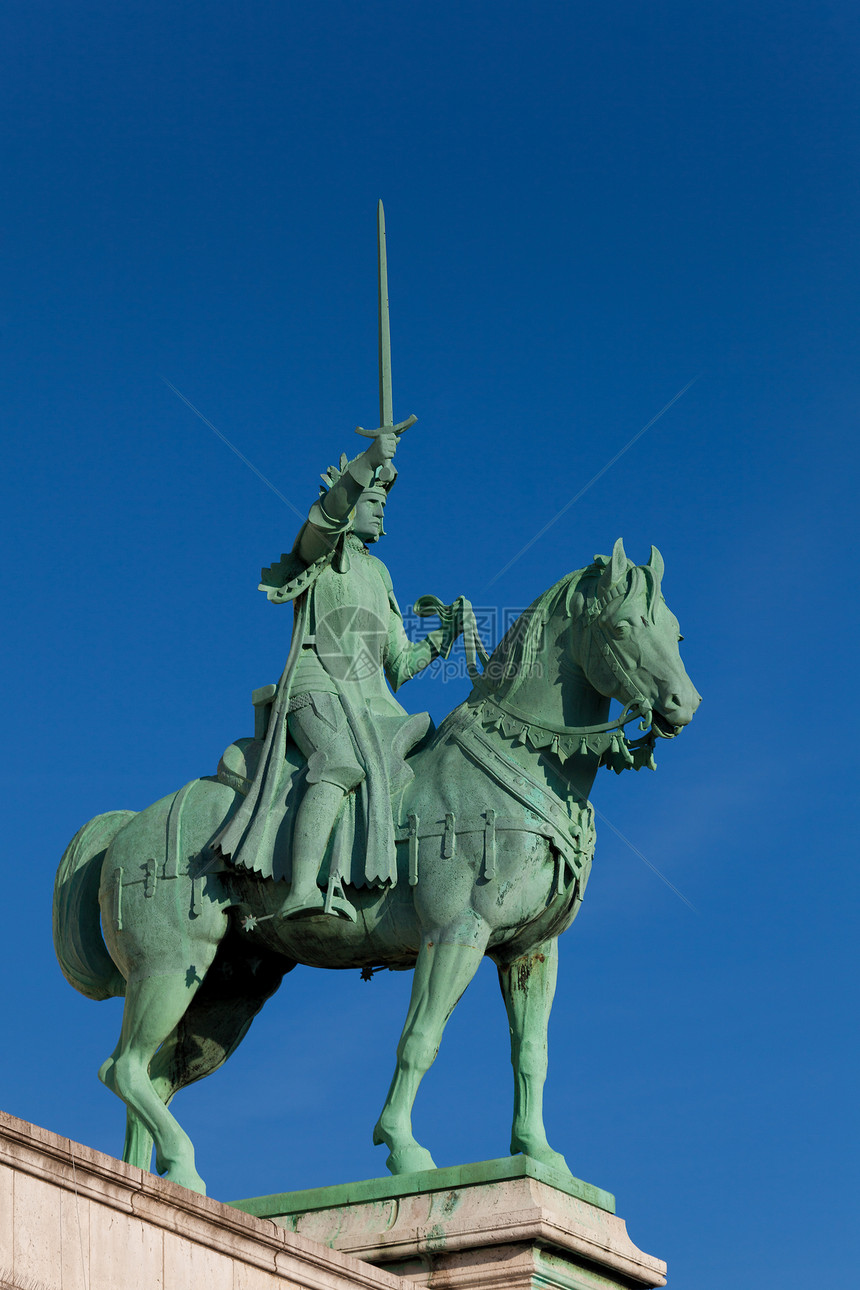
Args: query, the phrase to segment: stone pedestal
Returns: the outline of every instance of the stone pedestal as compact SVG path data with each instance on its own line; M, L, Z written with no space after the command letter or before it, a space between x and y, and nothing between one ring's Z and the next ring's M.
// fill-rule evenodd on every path
M292 1233L266 1219L255 1218L219 1202L198 1195L147 1172L0 1112L0 1287L27 1290L402 1290L402 1282L389 1272Z
M555 1172L527 1157L518 1156L489 1162L234 1202L237 1208L259 1217L272 1219L283 1228L436 1290L545 1290L606 1290L610 1287L658 1287L666 1284L666 1263L639 1250L628 1237L624 1221L615 1214L614 1197L600 1189Z
M525 1156L226 1204L199 1196L158 1177L0 1112L0 1285L33 1290L247 1290L403 1290L404 1279L438 1290L607 1290L612 1286L636 1290L665 1285L665 1264L634 1247L608 1193L557 1174Z

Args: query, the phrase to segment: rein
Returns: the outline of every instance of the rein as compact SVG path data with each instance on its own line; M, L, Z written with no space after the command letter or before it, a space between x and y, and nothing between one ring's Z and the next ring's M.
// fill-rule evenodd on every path
M547 722L537 722L527 713L513 704L494 695L487 687L483 679L479 677L475 682L475 688L482 692L482 698L510 717L525 722L534 729L565 737L587 737L621 731L627 725L638 717L644 718L651 710L641 698L633 699L627 704L618 718L612 722L587 726L576 726L558 725ZM648 730L650 723L644 719L640 723L640 730Z
M616 721L588 726L568 726L536 721L514 705L491 694L479 679L473 691L480 696L483 725L501 730L503 735L529 744L534 751L548 750L556 754L562 763L573 755L591 753L599 757L601 764L619 773L625 769L656 768L653 754L656 740L653 730L649 729L646 714L651 712L637 700L628 703ZM639 729L647 732L641 738L631 741L625 736L624 727L641 716Z
M473 683L478 683L482 676L478 668L478 659L485 667L491 658L481 640L472 604L466 597L460 596L450 605L445 605L434 595L422 595L413 605L414 612L420 617L437 616L443 629L443 641L439 651L440 656L447 659L456 637L458 626L462 629L468 674Z

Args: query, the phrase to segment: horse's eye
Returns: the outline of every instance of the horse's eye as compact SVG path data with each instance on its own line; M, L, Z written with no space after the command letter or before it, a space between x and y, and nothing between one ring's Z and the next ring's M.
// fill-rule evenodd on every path
M618 622L614 627L614 635L619 639L623 639L629 635L630 627L630 623L626 621Z

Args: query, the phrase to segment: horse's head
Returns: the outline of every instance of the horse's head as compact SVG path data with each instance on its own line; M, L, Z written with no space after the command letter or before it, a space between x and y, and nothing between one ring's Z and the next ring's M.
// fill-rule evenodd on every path
M638 567L626 557L620 537L610 558L595 556L595 564L600 571L591 594L580 588L585 595L583 610L584 632L580 662L590 683L603 695L615 698L626 705L638 701L642 710L650 710L654 729L662 737L672 737L690 722L702 699L687 675L679 653L679 624L662 597L661 586L664 565L659 551L652 545L649 563Z

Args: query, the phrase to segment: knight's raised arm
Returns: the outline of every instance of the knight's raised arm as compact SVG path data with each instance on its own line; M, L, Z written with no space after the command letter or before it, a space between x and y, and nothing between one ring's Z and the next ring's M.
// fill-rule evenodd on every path
M338 537L348 526L349 518L362 494L373 482L377 469L392 459L397 449L397 435L385 433L376 437L365 451L348 463L326 494L312 506L308 520L300 531L295 549L304 563L311 564L331 550Z

